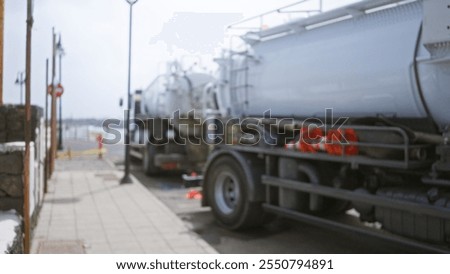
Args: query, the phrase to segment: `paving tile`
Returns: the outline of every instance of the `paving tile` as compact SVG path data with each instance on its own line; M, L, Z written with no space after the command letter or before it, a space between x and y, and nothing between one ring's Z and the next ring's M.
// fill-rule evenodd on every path
M134 234L139 237L139 236L154 235L160 235L158 231L152 226L154 225L150 226L147 224L143 226L131 226L131 229Z
M112 252L111 248L108 243L102 244L89 244L88 242L86 249L85 248L86 253L91 254L111 254Z
M134 235L126 234L120 234L108 235L107 233L106 237L109 243L112 244L127 242L137 242L136 237L135 239Z
M106 236L104 230L101 228L96 228L94 229L78 230L78 233L79 237L90 237L92 238L97 237L102 238L106 238Z
M115 253L125 253L127 254L132 253L143 253L144 251L138 243L136 242L123 241L121 242L116 242L110 243L112 251Z

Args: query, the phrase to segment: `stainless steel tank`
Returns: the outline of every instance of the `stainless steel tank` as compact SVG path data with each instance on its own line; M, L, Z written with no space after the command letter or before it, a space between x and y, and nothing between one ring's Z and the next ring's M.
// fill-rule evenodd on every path
M332 108L335 115L353 117L373 117L378 116L402 118L424 118L431 117L442 130L450 124L450 33L445 33L435 41L426 41L427 33L434 33L435 27L423 19L440 17L442 22L446 21L445 13L437 14L431 10L437 5L442 5L442 9L449 9L445 1L429 0L431 7L425 9L423 1L415 1L381 9L361 12L348 18L342 18L333 22L327 22L327 18L339 18L332 13L346 12L344 8L318 15L319 20L314 21L314 17L289 23L274 30L269 29L258 33L250 33L244 38L250 43L247 53L230 57L232 62L224 62L229 72L225 73L230 81L227 92L219 91L220 100L228 109L228 114L237 115L261 116L270 109L272 116L291 117L324 117L325 109ZM355 10L376 1L364 1L345 8Z
M176 64L171 64L167 73L157 76L153 82L143 91L141 109L142 113L149 117L162 118L172 118L175 113L179 111L181 117L186 117L194 111L201 115L203 104L202 96L206 85L213 81L213 77L207 73L191 71L181 71Z

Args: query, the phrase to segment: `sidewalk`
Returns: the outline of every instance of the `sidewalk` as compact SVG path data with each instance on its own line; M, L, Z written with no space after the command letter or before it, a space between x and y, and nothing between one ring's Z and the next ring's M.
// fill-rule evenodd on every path
M133 184L119 185L119 181L123 174L106 160L100 160L95 157L85 157L68 160L57 160L57 167L49 184L49 190L46 196L34 234L32 244L32 253L184 253L216 253L216 251L194 233L189 231L182 221L133 177Z

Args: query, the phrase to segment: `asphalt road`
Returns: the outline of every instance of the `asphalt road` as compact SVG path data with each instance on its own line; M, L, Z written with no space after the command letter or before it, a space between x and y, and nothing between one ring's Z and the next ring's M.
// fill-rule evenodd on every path
M201 208L199 200L192 200L185 198L188 190L183 187L180 174L170 176L148 177L143 173L139 162L134 162L131 167L132 174L174 212L183 219L190 228L204 239L220 253L275 254L281 253L304 254L346 254L351 253L362 254L385 253L421 253L421 250L413 250L409 248L374 238L370 238L347 232L335 231L333 229L317 227L302 223L279 218L272 223L260 228L243 232L237 232L226 230L216 223L209 208ZM108 151L106 156L115 163L119 168L123 168L123 155L124 147L120 145L105 146ZM74 149L89 149L96 146L94 142L74 141L66 141Z

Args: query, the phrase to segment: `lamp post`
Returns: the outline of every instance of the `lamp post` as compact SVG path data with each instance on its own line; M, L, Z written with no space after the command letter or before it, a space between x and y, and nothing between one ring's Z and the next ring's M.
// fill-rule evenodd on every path
M58 150L63 150L62 131L62 96L63 95L59 96L59 124L58 143ZM59 84L61 84L62 78L62 58L65 54L65 52L62 46L61 39L61 35L59 35L59 39L56 48L58 54L59 60Z
M3 76L4 70L3 63L4 57L3 53L4 49L4 9L5 5L4 0L0 0L0 49L0 106L3 105Z
M30 205L30 170L32 170L30 166L30 146L32 130L31 129L31 77L31 66L32 32L32 28L34 20L33 17L33 0L27 0L26 40L25 71L26 76L25 79L25 130L25 150L23 162L23 198L24 204L23 208L24 230L24 253L30 254L31 234Z
M129 21L129 38L128 67L128 82L127 99L127 103L125 133L125 173L123 178L121 179L120 184L132 183L130 176L130 145L129 147L130 141L130 120L131 98L131 62L132 28L132 11L133 5L139 0L126 0L129 5L130 10Z
M19 72L15 81L15 84L20 86L20 104L23 105L23 86L26 82L26 78L24 72Z

